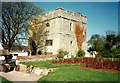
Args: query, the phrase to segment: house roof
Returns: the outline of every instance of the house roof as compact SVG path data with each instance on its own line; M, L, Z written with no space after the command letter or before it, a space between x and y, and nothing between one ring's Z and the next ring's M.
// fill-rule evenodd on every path
M11 50L13 51L17 51L28 50L28 46L12 46Z

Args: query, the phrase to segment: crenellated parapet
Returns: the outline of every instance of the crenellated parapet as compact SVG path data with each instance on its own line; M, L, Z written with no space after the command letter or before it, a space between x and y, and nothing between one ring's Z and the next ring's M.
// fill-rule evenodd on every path
M64 8L57 8L57 9L50 11L42 15L41 18L42 21L46 21L51 20L57 18L61 18L74 21L76 22L80 22L84 24L88 23L87 22L87 20L86 16L85 16L78 12L74 12L67 10L62 9Z

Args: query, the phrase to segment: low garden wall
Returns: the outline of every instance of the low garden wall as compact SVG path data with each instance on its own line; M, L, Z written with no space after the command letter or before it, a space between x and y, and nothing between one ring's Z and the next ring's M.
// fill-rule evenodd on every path
M76 58L72 59L68 59L56 61L51 62L54 64L73 64L77 63L80 64L84 64L84 66L92 68L101 69L111 69L109 70L113 69L111 70L116 70L120 71L120 60L113 61L105 59L99 58Z
M43 68L31 66L23 65L24 64L20 64L15 67L15 71L18 71L30 74L39 75L37 76L42 75L43 76L48 74L49 72L53 71L53 69Z
M18 65L22 62L35 61L42 61L56 59L57 57L57 55L35 55L31 56L17 56L16 63Z
M34 61L39 61L46 60L55 59L58 57L55 55L34 55L32 56L17 56L16 65L18 66L15 67L15 71L18 71L27 73L37 75L44 75L42 76L46 75L51 71L53 71L53 69L49 68L50 69L46 68L43 68L31 66L29 66L21 64L21 62Z
M30 59L28 60L33 59L53 59L57 58L57 55L34 55L30 56L17 56L17 60L27 60Z

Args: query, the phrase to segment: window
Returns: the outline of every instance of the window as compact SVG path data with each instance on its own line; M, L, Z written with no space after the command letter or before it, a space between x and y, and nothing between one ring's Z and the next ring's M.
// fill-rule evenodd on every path
M53 42L53 40L46 40L46 46L52 46Z
M70 45L73 45L73 41L70 41Z
M70 30L71 32L71 27L72 23L70 23Z
M49 27L51 25L48 23L46 23L46 27Z

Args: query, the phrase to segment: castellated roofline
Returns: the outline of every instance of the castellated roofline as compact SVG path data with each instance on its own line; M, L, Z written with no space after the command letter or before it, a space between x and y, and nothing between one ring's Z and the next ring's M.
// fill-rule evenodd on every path
M79 12L74 12L67 10L62 9L64 8L57 8L54 10L52 10L48 12L43 14L36 18L37 19L39 20L39 23L45 22L49 21L53 19L60 18L73 21L75 22L84 22L86 25L86 18L87 20L86 16L83 15ZM40 21L40 19L41 19L41 20ZM36 21L37 21L37 20L36 19ZM85 21L83 21L83 20L84 20Z
M80 15L83 17L88 18L84 15Z
M82 14L80 12L76 12L78 14Z
M57 10L61 10L65 12L69 12L69 13L77 15L75 14L77 14L82 16L86 18L86 16L79 12L75 12L68 10L63 9L65 8L59 7L55 9L47 12L41 15L45 15L51 13L49 12L53 12Z
M64 8L60 7L59 7L54 10L60 10L58 9L64 10Z
M57 18L60 18L73 21L75 22L79 22L79 21L65 17L59 16L58 16L48 19L38 22L34 23L36 24L31 24L34 25L46 22Z

